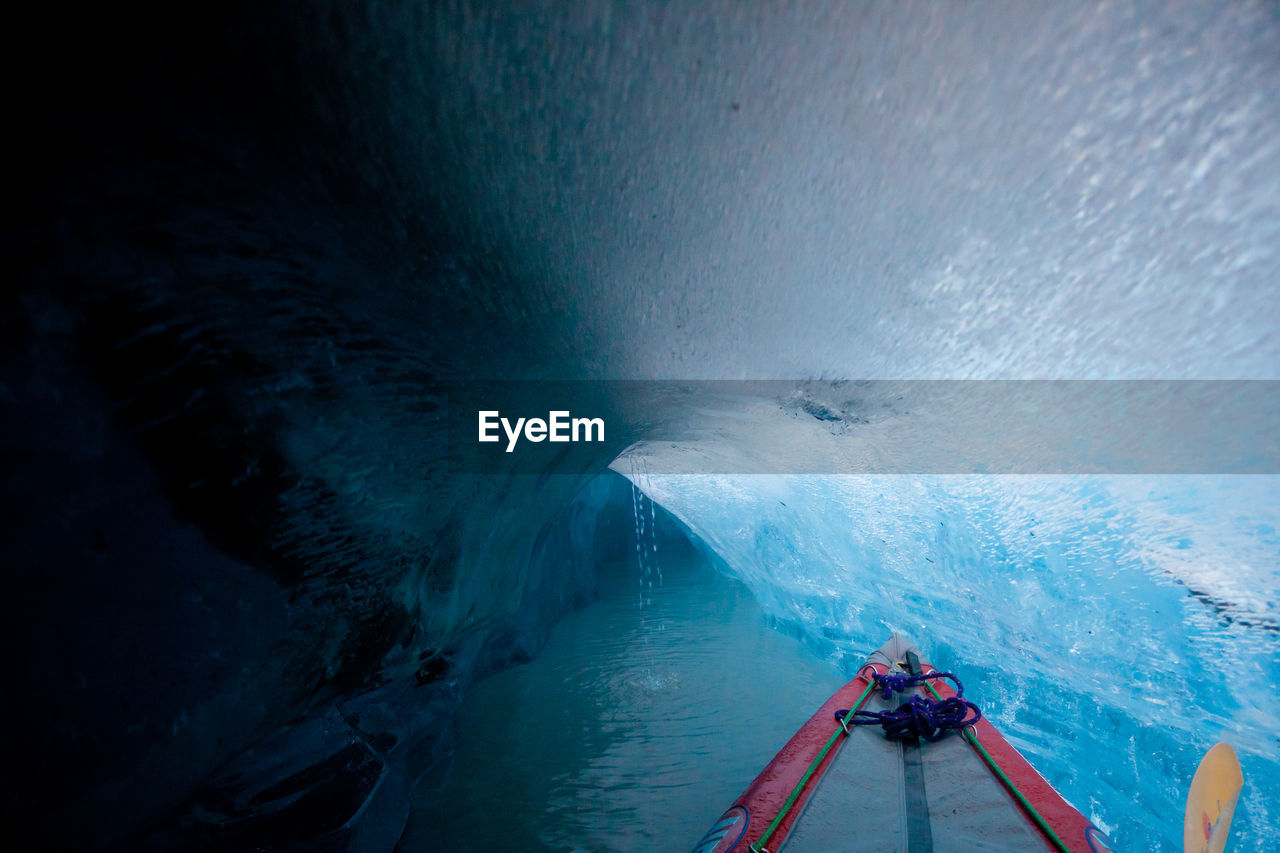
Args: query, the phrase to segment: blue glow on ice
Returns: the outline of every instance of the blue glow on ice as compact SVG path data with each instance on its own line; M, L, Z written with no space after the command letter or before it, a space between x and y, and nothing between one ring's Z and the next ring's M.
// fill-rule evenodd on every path
M944 669L956 669L991 719L1054 785L1126 850L1176 850L1186 791L1199 758L1218 739L1236 745L1247 780L1232 832L1237 849L1259 849L1273 822L1270 811L1280 791L1279 722L1274 689L1280 682L1280 536L1280 477L689 476L636 477L644 492L677 516L753 593L770 619L849 671L893 630L909 635Z

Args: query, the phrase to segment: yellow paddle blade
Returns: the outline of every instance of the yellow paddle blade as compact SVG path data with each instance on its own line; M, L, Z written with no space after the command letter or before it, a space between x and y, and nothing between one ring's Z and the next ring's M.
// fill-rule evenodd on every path
M1234 749L1228 743L1218 743L1210 749L1201 762L1193 778L1188 795L1184 820L1184 853L1222 853L1227 840L1231 821L1243 783L1243 775Z

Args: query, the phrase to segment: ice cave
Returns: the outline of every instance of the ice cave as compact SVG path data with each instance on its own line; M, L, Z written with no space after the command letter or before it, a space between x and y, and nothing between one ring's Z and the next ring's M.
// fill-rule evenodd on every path
M1019 842L962 842L916 793L979 797L978 788L930 760L1001 741L1088 829L1056 850L1180 851L1193 827L1191 782L1211 746L1229 743L1244 781L1226 811L1230 851L1271 850L1280 825L1280 6L1262 0L1041 2L311 0L208 4L81 4L14 9L6 53L10 157L0 368L5 513L5 849L137 851L714 851L809 850L1054 849L1048 830L1028 823ZM899 663L903 679L930 675L913 651L865 668L889 637L907 638L981 710L934 744L850 726L859 707L815 713L861 677L865 703ZM821 753L776 816L742 806L806 726L825 726L841 757ZM859 782L902 807L901 827L864 793L837 822L796 825L875 753L896 764ZM599 440L562 440L569 414L599 420ZM1017 815L1016 791L975 763L984 784ZM477 443L476 409L512 419Z

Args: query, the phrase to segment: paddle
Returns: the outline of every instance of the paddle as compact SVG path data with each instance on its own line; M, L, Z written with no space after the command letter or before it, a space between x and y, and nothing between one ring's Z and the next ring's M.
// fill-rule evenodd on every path
M1222 853L1227 840L1231 821L1243 783L1243 775L1234 749L1227 743L1221 742L1212 747L1202 760L1194 775L1188 795L1184 819L1184 853Z

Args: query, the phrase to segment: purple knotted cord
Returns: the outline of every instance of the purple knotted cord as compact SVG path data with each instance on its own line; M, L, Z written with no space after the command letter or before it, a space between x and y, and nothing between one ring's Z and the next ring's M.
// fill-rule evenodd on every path
M980 709L973 703L963 699L963 686L957 677L948 672L934 672L920 675L898 674L875 675L874 680L885 700L891 699L894 693L904 693L931 679L946 678L955 684L956 696L939 700L930 699L918 694L912 696L893 710L880 712L860 711L850 715L848 709L837 710L834 717L843 727L876 724L881 725L889 740L912 741L922 738L929 742L937 742L950 731L964 728L977 722L982 716Z

